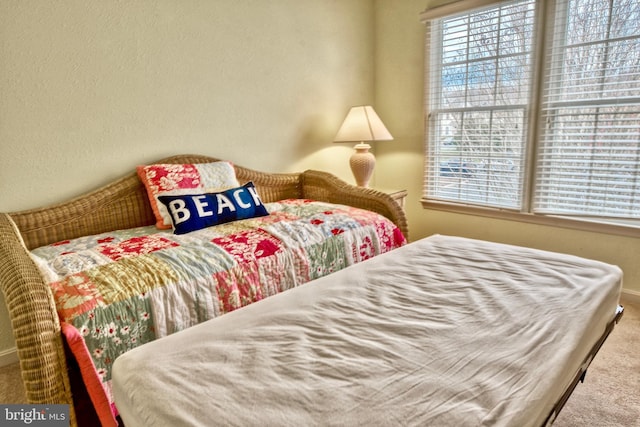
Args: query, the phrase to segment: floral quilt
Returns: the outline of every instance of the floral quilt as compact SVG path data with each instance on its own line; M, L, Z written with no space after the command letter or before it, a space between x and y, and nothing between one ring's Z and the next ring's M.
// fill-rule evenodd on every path
M390 221L376 213L351 207L309 200L293 199L266 204L269 215L220 225L181 235L151 226L117 231L55 243L32 251L32 256L51 288L64 333L79 364L94 406L104 401L110 413L96 409L102 420L117 415L111 391L111 365L120 354L145 343L181 330L401 246L407 243L400 230Z

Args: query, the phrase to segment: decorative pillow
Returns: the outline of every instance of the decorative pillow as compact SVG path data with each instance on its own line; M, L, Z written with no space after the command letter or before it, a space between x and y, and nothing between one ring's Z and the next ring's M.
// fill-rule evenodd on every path
M218 191L239 186L233 166L230 162L221 161L212 163L192 164L160 164L137 166L137 172L139 177L144 184L147 191L150 203L156 219L156 227L162 229L168 229L172 227L172 222L165 206L157 202L157 197L161 195L176 195Z
M208 227L234 221L269 215L256 190L253 182L249 182L243 186L216 193L196 194L169 196L163 195L158 197L159 201L166 206L172 221L175 234L182 234Z

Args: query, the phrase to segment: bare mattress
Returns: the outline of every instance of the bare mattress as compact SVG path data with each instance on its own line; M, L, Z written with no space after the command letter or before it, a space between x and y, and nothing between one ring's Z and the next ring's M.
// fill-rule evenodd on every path
M434 426L542 426L607 327L614 319L621 289L622 273L618 267L573 256L462 238L436 235L416 242L132 350L119 357L114 364L113 385L116 405L126 426L376 426L399 425Z

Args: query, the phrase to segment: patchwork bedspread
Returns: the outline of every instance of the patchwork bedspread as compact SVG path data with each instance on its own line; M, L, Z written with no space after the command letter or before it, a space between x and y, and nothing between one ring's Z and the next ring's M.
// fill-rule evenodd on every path
M102 421L115 415L111 386L111 366L118 356L145 343L181 330L401 246L407 242L394 223L375 213L342 205L333 205L317 201L292 199L266 205L270 215L221 225L182 235L175 235L169 230L159 230L152 226L118 231L59 242L32 251L32 256L51 288L64 333L79 364L91 398Z

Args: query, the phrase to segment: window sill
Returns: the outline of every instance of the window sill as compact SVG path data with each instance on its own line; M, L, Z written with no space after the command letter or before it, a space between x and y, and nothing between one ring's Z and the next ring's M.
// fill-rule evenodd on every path
M527 213L468 205L464 205L431 200L421 199L422 206L425 209L444 211L468 215L481 216L491 218L535 224L548 226L565 228L627 237L640 238L640 226L627 225L590 219L579 219L560 216L544 215Z

